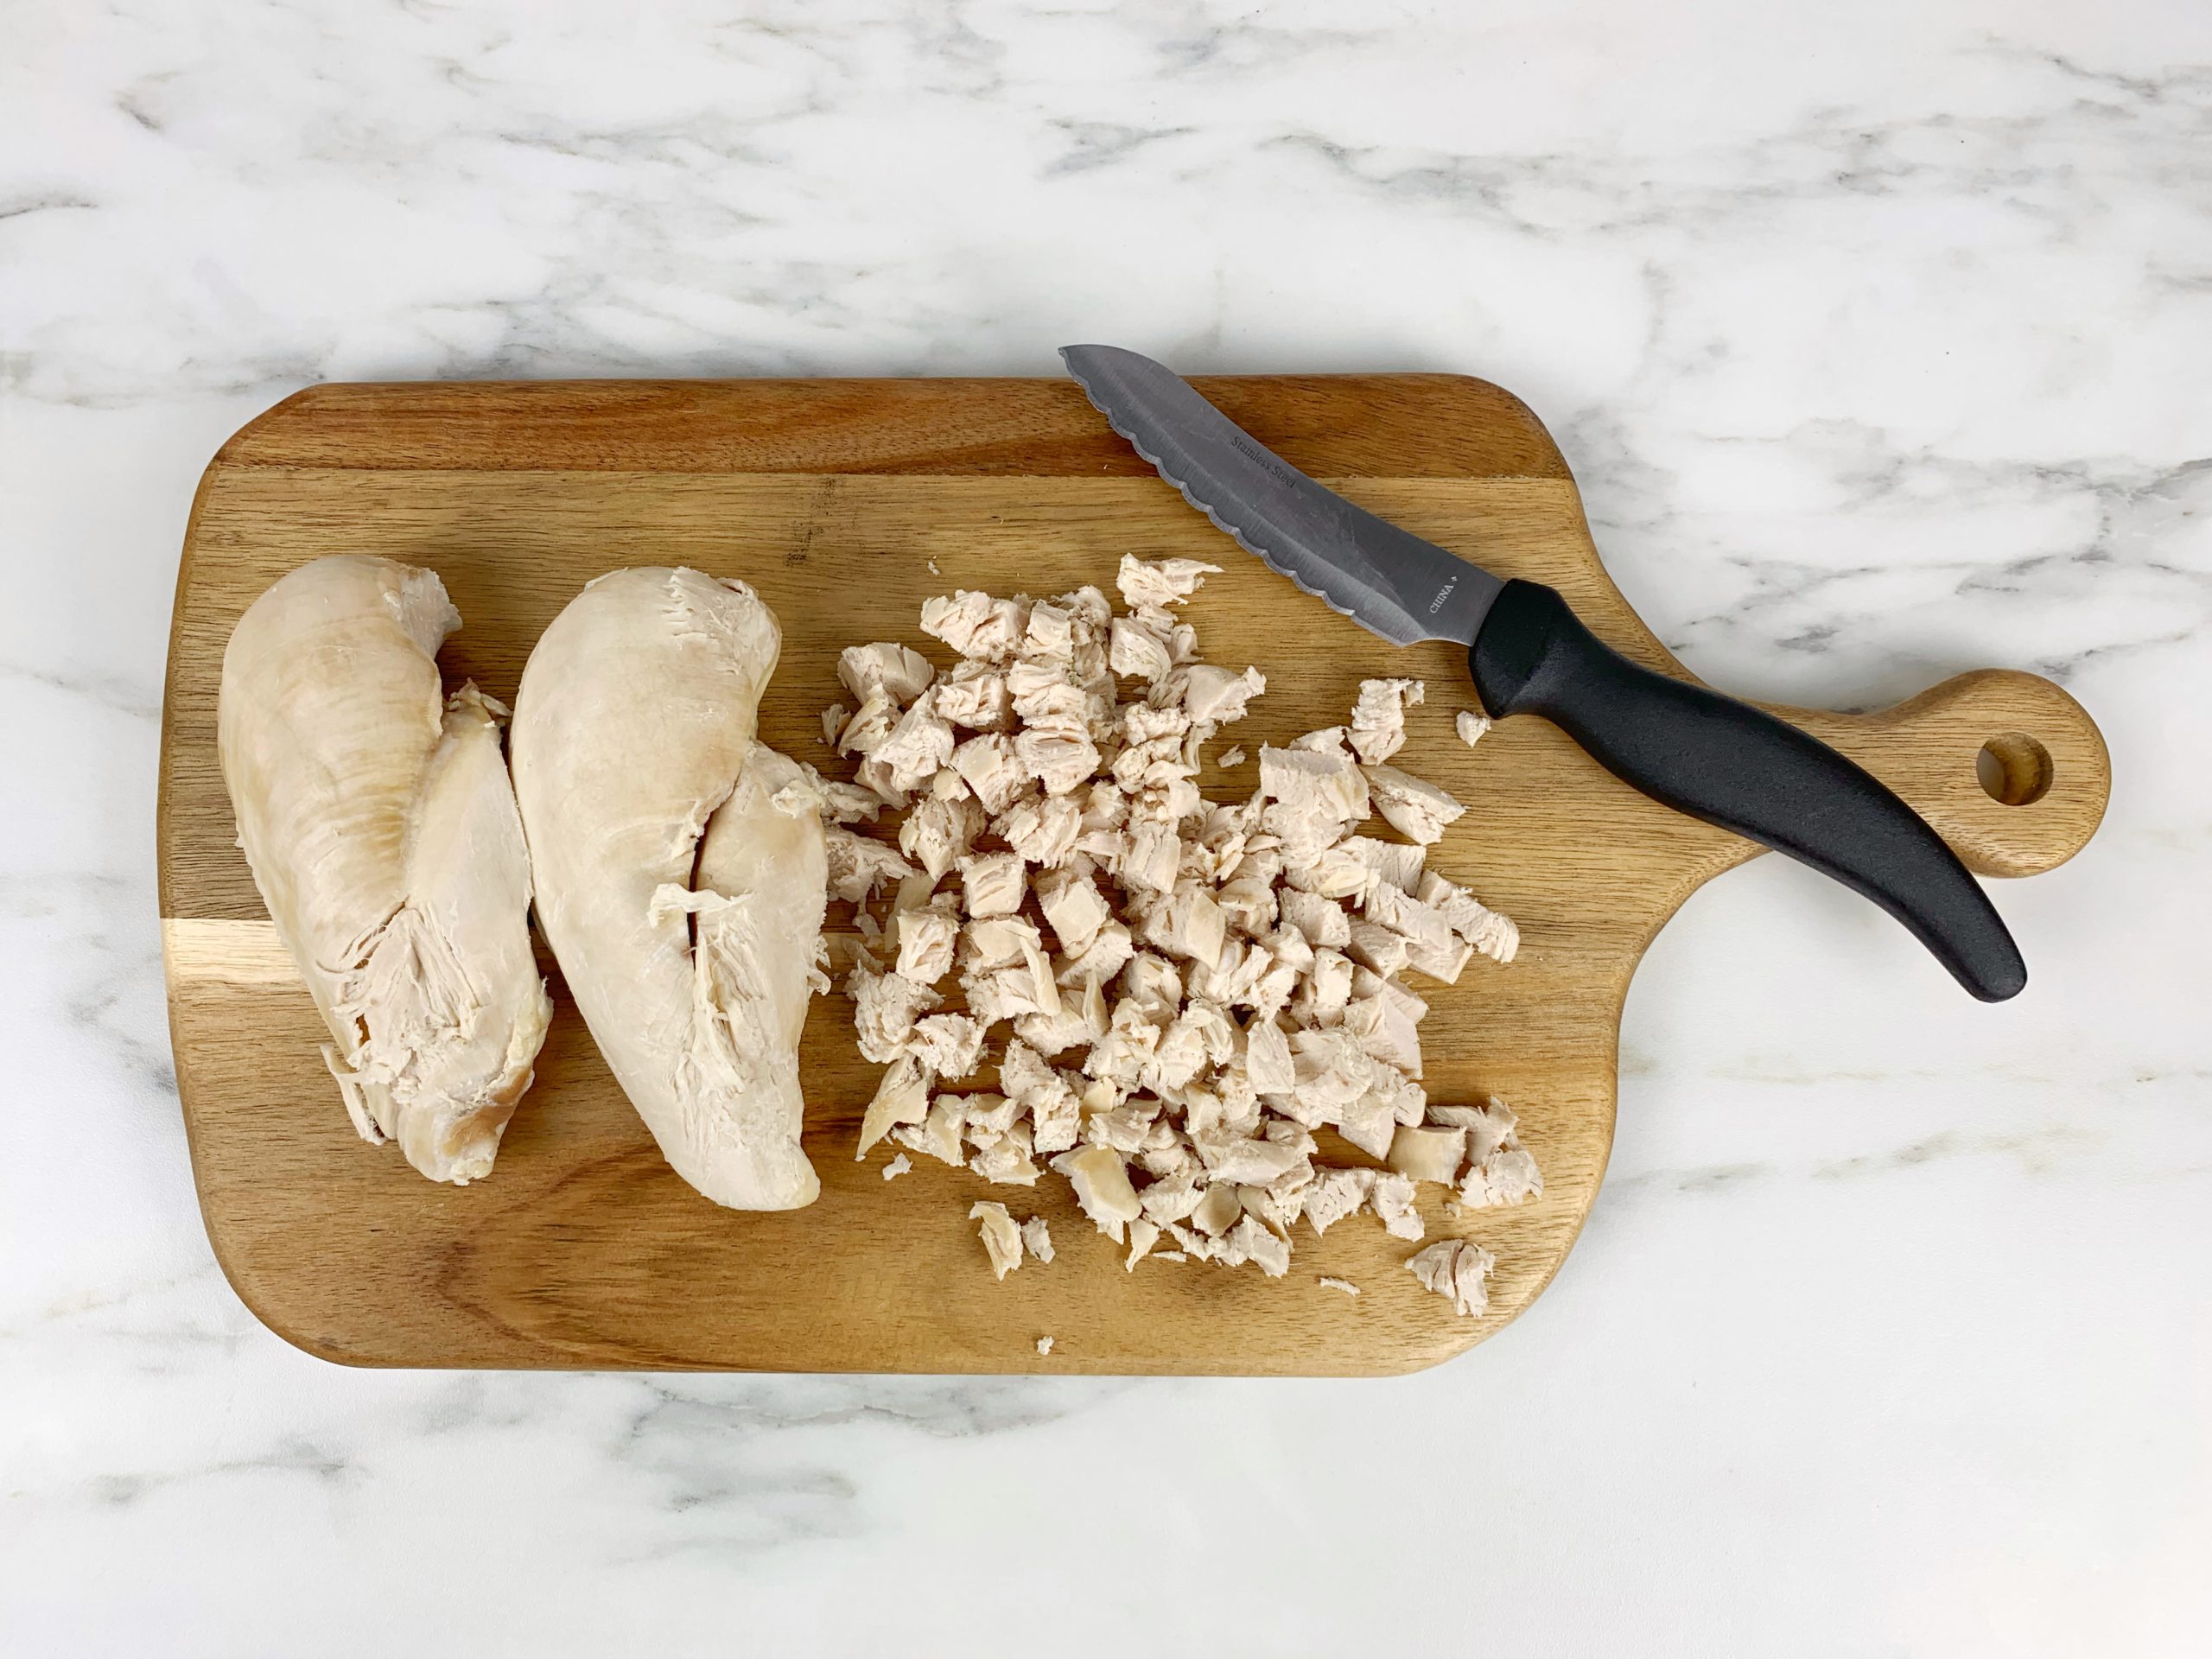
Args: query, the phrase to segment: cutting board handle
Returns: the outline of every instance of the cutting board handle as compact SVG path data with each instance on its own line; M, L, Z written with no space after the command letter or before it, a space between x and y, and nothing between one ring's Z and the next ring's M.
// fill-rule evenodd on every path
M1870 715L1849 716L1795 709L1777 710L1865 766L1921 813L1977 874L2008 877L2037 874L2065 862L2086 845L2102 819L2110 792L2110 757L2101 734L2082 705L2052 681L2024 671L1991 670L1960 674L1893 708Z

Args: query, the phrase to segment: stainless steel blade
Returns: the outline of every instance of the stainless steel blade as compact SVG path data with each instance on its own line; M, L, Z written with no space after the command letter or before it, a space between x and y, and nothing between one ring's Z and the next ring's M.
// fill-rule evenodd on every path
M1097 345L1064 346L1061 354L1071 372L1114 429L1220 529L1301 589L1400 646L1433 638L1471 645L1503 583L1486 571L1367 512L1292 467L1246 433L1182 379L1157 362L1128 350Z

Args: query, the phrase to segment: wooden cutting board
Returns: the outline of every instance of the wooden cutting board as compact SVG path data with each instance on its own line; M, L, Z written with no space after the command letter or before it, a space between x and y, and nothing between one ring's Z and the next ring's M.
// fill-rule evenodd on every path
M1618 1020L1629 979L1654 932L1695 887L1758 849L1657 807L1609 777L1548 724L1514 720L1469 750L1451 735L1452 711L1474 703L1459 647L1395 651L1301 594L1207 526L1060 380L326 385L288 399L227 442L204 474L186 537L173 623L161 762L160 889L176 1073L204 1215L214 1250L239 1296L279 1335L334 1362L417 1366L1352 1374L1400 1373L1459 1352L1521 1313L1559 1270L1598 1192L1613 1132ZM733 1214L702 1200L665 1168L552 973L556 1015L536 1077L488 1180L461 1189L435 1185L354 1135L317 1052L324 1034L237 850L214 743L219 658L241 609L288 568L340 550L374 553L435 569L465 619L442 665L508 701L538 633L587 580L620 564L685 564L753 582L783 621L784 660L760 713L765 740L835 771L818 726L842 645L918 635L921 601L958 586L1046 594L1111 579L1121 555L1198 556L1224 566L1190 609L1210 659L1262 668L1269 689L1234 737L1249 748L1344 719L1360 677L1413 673L1429 685L1402 761L1470 804L1431 863L1519 921L1524 947L1510 968L1477 960L1455 987L1414 982L1433 1006L1422 1033L1432 1099L1507 1098L1546 1178L1542 1199L1516 1210L1446 1214L1440 1189L1424 1189L1430 1238L1463 1233L1497 1257L1488 1316L1463 1319L1402 1268L1411 1248L1363 1218L1298 1241L1289 1276L1150 1262L1127 1274L1058 1183L1004 1189L926 1160L895 1183L852 1159L857 1122L878 1076L855 1052L844 996L816 1001L802 1056L821 1200L793 1214ZM1215 378L1200 388L1266 443L1367 506L1503 574L1552 582L1618 648L1681 674L1599 567L1567 464L1535 416L1495 385L1439 375ZM2064 691L2025 673L1966 674L1872 717L1783 710L1885 779L1986 875L2025 875L2056 866L2087 842L2106 803L2108 760L2096 728ZM979 1197L1049 1217L1059 1257L994 1282L966 1210ZM1249 765L1202 782L1218 798L1249 791ZM1930 969L1927 994L1974 1007Z

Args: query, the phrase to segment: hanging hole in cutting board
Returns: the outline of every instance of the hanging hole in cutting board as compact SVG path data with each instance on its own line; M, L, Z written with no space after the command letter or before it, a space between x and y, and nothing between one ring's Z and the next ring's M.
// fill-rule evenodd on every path
M1992 736L1976 756L1976 773L1982 788L1993 799L2009 806L2027 805L2046 795L2053 780L2054 766L2050 753L2044 745L2030 734L2016 732Z

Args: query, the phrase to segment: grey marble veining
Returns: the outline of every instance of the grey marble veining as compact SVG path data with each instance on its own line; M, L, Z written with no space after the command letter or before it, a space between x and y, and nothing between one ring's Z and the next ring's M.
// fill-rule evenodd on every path
M1109 0L475 4L16 0L0 36L0 1649L31 1653L1126 1650L1726 1653L2185 1654L2212 1624L2212 1454L2204 1433L2212 1294L2212 12L2175 0L2067 8L1894 0L1839 8ZM1055 345L1121 340L1193 371L1414 368L1481 373L1527 398L1568 454L1611 571L1656 630L1708 679L1747 695L1872 709L1972 666L2019 665L2058 677L2103 723L2118 780L2104 831L2073 864L1997 893L2034 970L2018 1002L1974 1007L1884 918L1796 868L1763 859L1693 898L1639 972L1623 1034L1621 1119L1606 1189L1559 1281L1514 1329L1459 1363L1389 1383L364 1373L321 1365L261 1329L223 1283L198 1221L167 1049L150 843L163 656L179 538L200 467L227 434L297 385L330 378L1056 372Z

